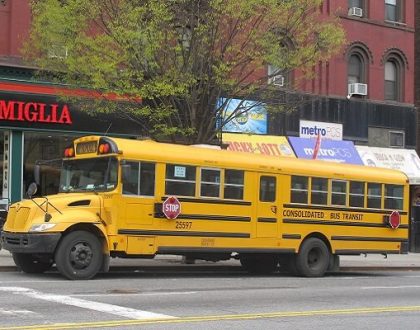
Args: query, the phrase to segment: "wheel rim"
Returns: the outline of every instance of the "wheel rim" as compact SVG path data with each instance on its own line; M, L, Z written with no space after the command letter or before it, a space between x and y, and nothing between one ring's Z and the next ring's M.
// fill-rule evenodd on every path
M307 261L309 268L314 269L318 267L319 267L320 261L322 258L322 253L321 249L317 248L314 248L309 251Z
M91 263L93 256L93 251L90 245L86 242L80 242L76 244L75 244L70 251L70 263L74 269L84 269L88 267Z

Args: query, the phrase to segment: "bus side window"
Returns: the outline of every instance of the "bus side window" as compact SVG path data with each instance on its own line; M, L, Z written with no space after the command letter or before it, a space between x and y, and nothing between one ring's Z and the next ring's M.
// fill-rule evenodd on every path
M365 182L353 181L351 181L350 184L349 205L351 207L364 207Z
M200 186L200 196L203 197L220 197L220 181L221 173L220 169L215 169L203 168L201 169Z
M300 176L292 176L291 179L291 203L298 203L307 204L308 202L308 177Z
M402 210L403 208L403 186L399 185L386 184L385 187L385 203L384 208L387 209L398 210Z
M260 179L260 187L259 200L262 202L274 202L276 199L276 177L268 176L261 176Z
M374 183L368 183L367 194L367 207L370 208L375 208L380 209L381 207L382 188L382 184Z
M154 196L155 192L155 164L153 163L141 162L140 165L140 195L145 196Z
M225 170L224 189L224 198L227 199L235 199L239 200L243 199L244 193L244 171L238 170L227 170L229 169Z
M311 204L326 205L327 205L328 197L328 179L324 178L312 178L311 191Z
M136 195L140 194L139 193L139 163L137 162L126 162L126 166L130 166L130 176L124 180L123 185L123 194Z
M347 187L347 181L336 180L332 180L331 183L331 204L334 205L339 205L344 206L346 205Z
M167 164L166 167L165 190L165 195L195 196L196 176L196 167L194 166Z

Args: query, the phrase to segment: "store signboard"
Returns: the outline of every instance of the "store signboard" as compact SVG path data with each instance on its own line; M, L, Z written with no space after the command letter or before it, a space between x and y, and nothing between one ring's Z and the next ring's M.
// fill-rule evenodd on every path
M217 107L219 108L223 103L227 101L226 105L221 112L222 114L217 123L217 128L220 129L221 123L234 114L232 119L223 125L222 130L224 132L232 132L254 134L267 134L267 111L264 106L264 104L250 100L232 99L228 100L224 98L220 98ZM237 111L237 115L233 113Z
M222 136L223 143L228 144L228 150L241 152L245 152L275 156L296 157L286 137L282 136L256 135L243 134L227 133L223 133Z
M364 165L352 141L321 140L320 148L317 155L317 160L323 160L341 163L355 164ZM288 137L289 141L297 157L300 158L313 159L314 151L317 139L315 138Z
M410 184L420 184L420 160L415 150L407 149L385 148L362 146L355 146L364 164L368 166L376 167L380 167L399 170L405 173L409 179Z
M343 128L342 124L323 122L314 121L300 120L299 136L303 138L312 138L317 137L319 134L323 140L329 139L332 140L342 140L343 132Z

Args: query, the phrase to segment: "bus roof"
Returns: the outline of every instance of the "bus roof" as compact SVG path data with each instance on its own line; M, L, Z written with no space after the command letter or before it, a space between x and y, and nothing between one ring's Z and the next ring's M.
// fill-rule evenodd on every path
M107 137L115 142L122 153L123 158L135 160L146 160L160 162L168 162L178 164L192 164L207 167L214 167L238 169L243 169L282 174L290 174L308 176L314 176L380 182L397 183L399 184L408 183L408 178L403 172L396 170L358 165L345 164L328 161L302 159L278 156L272 156L207 148L156 142L151 140L140 140L116 138ZM91 139L99 139L99 136L93 137L92 135ZM84 141L89 137L84 137Z

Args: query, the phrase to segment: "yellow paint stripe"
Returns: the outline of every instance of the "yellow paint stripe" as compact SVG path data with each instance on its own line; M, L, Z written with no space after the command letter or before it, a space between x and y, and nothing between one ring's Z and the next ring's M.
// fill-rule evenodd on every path
M128 320L108 321L98 322L74 323L63 323L47 325L45 324L25 326L0 327L0 330L31 330L29 329L46 330L73 329L106 327L129 326L148 324L178 323L199 322L239 320L296 317L321 316L348 315L361 314L384 313L416 312L420 311L420 304L413 306L400 306L378 307L366 308L344 309L320 310L300 311L280 312L262 313L240 314L216 315L205 316L183 317L171 319Z

